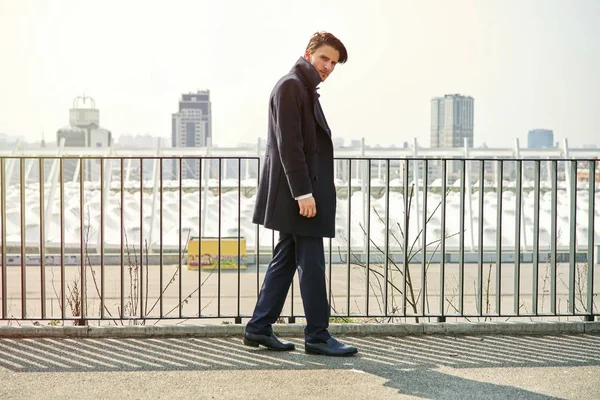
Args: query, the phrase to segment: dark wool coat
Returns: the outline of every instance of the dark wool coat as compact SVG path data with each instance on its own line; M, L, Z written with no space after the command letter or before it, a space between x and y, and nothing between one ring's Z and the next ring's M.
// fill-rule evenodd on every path
M288 74L279 80L272 91L269 104L269 119L267 145L257 193L253 222L274 230L298 235L320 237L335 237L336 192L334 182L334 158L331 134L318 99L317 86L321 81L318 71L305 59L301 57ZM296 197L312 193L315 199L317 215L311 219L300 215Z

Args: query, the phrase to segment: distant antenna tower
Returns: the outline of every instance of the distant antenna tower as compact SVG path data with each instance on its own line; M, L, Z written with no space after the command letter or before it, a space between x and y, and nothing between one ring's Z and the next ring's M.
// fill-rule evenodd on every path
M83 96L76 96L73 101L73 106L70 110L70 125L81 128L99 127L99 110L96 109L95 100L84 93ZM89 99L89 107L83 107Z
M74 98L73 103L73 109L84 108L79 106L79 103L81 100L84 105L87 101L85 100L90 100L91 104L90 110L91 109L95 109L95 101L94 99L90 97L85 95L85 93L84 92L83 96L78 96Z

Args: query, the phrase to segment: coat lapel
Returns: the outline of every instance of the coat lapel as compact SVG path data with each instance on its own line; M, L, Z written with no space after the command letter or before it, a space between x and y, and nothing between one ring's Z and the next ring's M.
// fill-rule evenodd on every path
M318 125L326 132L328 136L331 136L331 132L324 115L324 113L318 100L317 99L314 103L314 111L315 119Z

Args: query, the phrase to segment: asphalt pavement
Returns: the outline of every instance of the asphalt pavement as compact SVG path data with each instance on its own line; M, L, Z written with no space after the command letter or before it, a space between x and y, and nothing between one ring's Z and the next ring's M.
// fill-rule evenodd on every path
M22 339L0 338L0 399L158 399L417 399L600 399L600 334L578 334L574 335L517 336L489 335L457 336L442 335L388 336L346 336L338 338L359 347L359 354L353 357L335 358L305 354L302 339L290 338L297 346L296 351L282 353L243 346L239 337L204 338L38 338Z

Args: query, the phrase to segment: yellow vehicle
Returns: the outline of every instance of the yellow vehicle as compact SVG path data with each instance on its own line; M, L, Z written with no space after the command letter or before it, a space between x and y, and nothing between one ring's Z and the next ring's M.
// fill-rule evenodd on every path
M201 239L197 237L192 237L189 241L187 246L188 250L188 270L197 270L201 268L205 270L219 269L219 243L220 245L220 266L221 270L238 270L238 237L223 237L219 238L207 237ZM246 239L243 237L239 239L239 251L240 269L244 270L248 267L245 265L247 261L246 252Z

